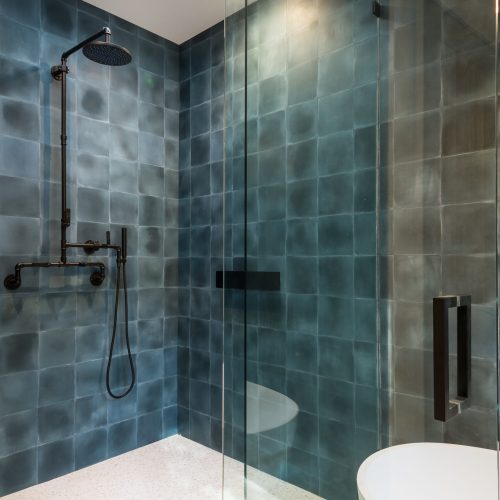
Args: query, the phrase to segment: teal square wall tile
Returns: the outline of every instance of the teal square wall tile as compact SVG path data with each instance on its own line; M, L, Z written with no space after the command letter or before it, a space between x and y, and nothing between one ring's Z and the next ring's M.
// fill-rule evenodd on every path
M293 68L288 71L288 106L302 102L312 100L317 96L318 78L318 65L317 60L311 61Z
M38 447L37 451L38 471L38 482L44 482L71 472L74 470L74 441L72 437L65 439L49 443Z
M350 46L319 58L319 70L318 93L321 96L330 94L351 88L354 82L354 49Z
M344 131L320 138L318 142L318 169L320 175L326 175L343 172L352 171L354 164L354 138L353 131Z
M5 495L9 494L36 484L37 472L36 464L37 458L36 448L32 448L0 459L0 464L3 472L0 478L0 494Z
M320 255L351 255L353 252L353 217L348 213L343 215L339 215L323 217L319 218L318 229L318 249Z
M286 247L288 255L316 255L318 246L318 224L314 219L308 218L290 220L287 222L286 243Z
M318 101L319 105L318 128L319 135L322 136L346 130L351 130L354 124L353 105L353 90L347 89L322 97Z
M259 82L259 105L258 109L261 116L285 108L287 91L287 83L284 75L277 75Z
M318 143L315 138L310 140L294 144L289 145L287 149L287 167L286 171L288 180L297 180L307 178L313 178L317 176L318 152Z
M287 109L287 137L288 141L293 143L309 139L317 135L318 119L318 104L316 100L306 102L292 106Z

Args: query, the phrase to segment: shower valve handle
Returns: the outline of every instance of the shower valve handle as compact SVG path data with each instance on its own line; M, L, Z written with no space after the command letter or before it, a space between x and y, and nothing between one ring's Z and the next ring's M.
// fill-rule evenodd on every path
M111 238L110 231L106 231L106 243L107 245L111 245Z
M122 226L121 231L121 244L122 258L122 262L125 263L127 259L127 228Z

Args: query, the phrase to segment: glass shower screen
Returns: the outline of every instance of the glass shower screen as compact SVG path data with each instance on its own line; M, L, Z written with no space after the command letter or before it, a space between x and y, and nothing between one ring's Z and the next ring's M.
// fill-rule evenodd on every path
M365 0L258 0L254 2L228 0L226 22L226 74L224 407L225 496L231 498L292 497L292 492L336 500L358 499L356 477L360 465L371 454L394 445L418 442L452 443L497 450L497 282L496 43L497 31L494 0L386 0L380 4ZM441 311L441 347L449 336L448 356L437 350L437 310ZM441 418L449 400L461 401ZM444 394L446 375L449 379L449 394Z

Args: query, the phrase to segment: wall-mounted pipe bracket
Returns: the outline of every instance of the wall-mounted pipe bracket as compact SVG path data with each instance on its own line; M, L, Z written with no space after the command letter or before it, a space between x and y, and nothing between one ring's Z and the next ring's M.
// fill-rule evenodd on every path
M53 78L57 81L61 81L63 77L63 73L67 74L69 73L69 69L65 62L61 63L63 64L52 66L51 69L51 74Z

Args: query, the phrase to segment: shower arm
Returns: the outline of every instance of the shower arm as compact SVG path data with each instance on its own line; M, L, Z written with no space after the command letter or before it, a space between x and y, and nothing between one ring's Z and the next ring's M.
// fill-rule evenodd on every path
M54 79L58 80L62 80L64 74L69 72L66 64L67 60L71 55L80 50L87 45L104 36L107 44L110 40L111 34L111 30L107 27L103 27L100 31L89 37L63 53L62 52L61 59L61 65L56 65L51 68L51 73Z
M98 241L89 240L84 243L72 243L67 241L67 230L71 223L71 214L67 204L67 105L66 80L69 70L66 63L69 56L81 49L86 45L104 36L106 42L109 42L111 33L110 28L104 27L102 30L81 42L61 55L61 64L51 68L51 73L54 79L61 82L61 194L60 261L38 262L20 262L15 265L15 271L4 279L4 286L10 290L17 290L21 285L21 271L25 268L46 268L55 267L59 268L72 267L92 267L96 269L90 276L91 285L97 286L101 285L105 278L105 263L88 261L67 262L67 248L80 248L90 255L101 249L108 249L116 252L116 259L118 264L125 264L127 255L127 228L122 228L122 238L121 245L112 245L110 241L110 231L106 232L106 244Z
M103 27L100 31L89 37L76 45L72 48L62 54L61 60L66 61L70 55L82 49L86 45L93 42L98 39L104 36L105 38L105 42L109 42L111 35L111 30L107 27Z

